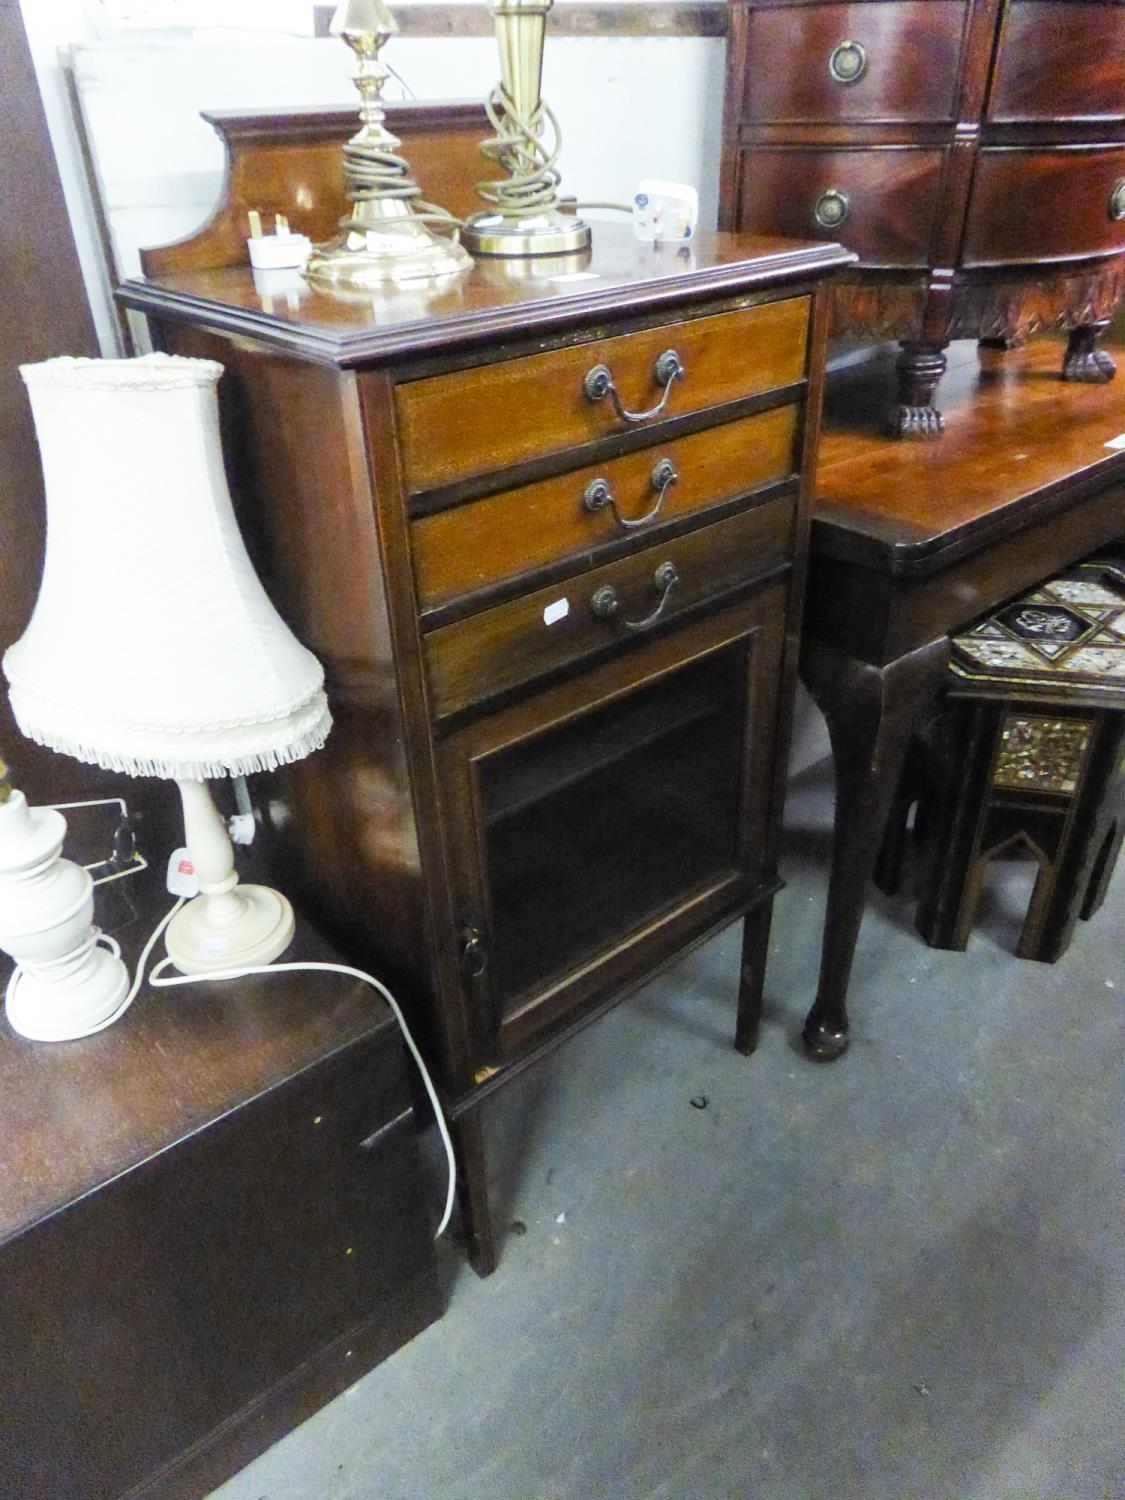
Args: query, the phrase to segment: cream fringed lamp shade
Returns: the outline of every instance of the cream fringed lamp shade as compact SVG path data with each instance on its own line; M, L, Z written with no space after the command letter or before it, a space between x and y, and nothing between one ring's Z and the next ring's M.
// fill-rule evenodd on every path
M221 364L158 354L130 360L57 359L20 368L29 393L44 471L47 501L47 546L40 594L27 632L3 657L15 719L24 735L50 748L115 771L176 779L184 806L186 841L201 891L167 927L167 950L178 967L189 973L267 963L282 952L293 932L293 912L284 897L266 887L238 884L229 837L205 784L206 778L255 772L298 760L320 747L331 727L321 666L283 623L257 578L239 533L224 473L216 393Z
M253 570L235 520L223 466L216 396L220 364L157 354L131 360L55 359L21 368L32 406L46 484L48 525L44 576L28 631L3 657L13 710L22 733L50 748L118 772L193 780L263 770L303 757L323 744L330 724L320 665L282 622Z

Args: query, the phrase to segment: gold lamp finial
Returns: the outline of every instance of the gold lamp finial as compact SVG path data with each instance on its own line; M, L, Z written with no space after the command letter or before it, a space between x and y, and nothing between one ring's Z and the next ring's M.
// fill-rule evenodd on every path
M411 179L408 161L399 153L400 141L386 128L381 93L390 71L379 57L385 42L400 29L384 0L342 0L329 29L344 40L358 59L354 81L361 98L359 131L343 147L345 185L352 211L340 222L341 234L329 243L315 248L303 272L315 285L363 290L446 275L469 268L473 261L454 237L434 232L434 226L456 232L459 223L442 209L422 201L419 186Z

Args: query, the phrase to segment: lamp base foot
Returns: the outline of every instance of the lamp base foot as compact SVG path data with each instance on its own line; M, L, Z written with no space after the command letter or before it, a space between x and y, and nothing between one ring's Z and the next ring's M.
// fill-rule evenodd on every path
M519 258L573 253L588 248L591 243L591 228L583 221L555 210L530 214L521 218L506 216L496 212L479 213L467 221L461 231L461 242L472 255Z
M24 971L17 973L9 986L5 1004L6 1019L14 1032L30 1040L48 1042L76 1040L99 1030L113 1020L123 1003L130 987L129 973L122 961L106 948L96 946L91 949L79 974L62 981L46 982Z
M208 897L195 897L169 923L165 938L168 955L176 969L185 974L198 974L268 965L285 951L294 936L295 922L292 907L286 897L268 887L253 885L238 885L235 892L242 902L243 911L234 923L217 923L209 916Z

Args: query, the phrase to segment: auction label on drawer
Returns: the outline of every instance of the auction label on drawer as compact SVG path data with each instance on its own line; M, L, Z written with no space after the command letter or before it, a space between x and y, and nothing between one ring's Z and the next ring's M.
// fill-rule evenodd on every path
M565 597L548 604L543 610L543 620L546 625L551 625L565 618L569 613L569 599Z

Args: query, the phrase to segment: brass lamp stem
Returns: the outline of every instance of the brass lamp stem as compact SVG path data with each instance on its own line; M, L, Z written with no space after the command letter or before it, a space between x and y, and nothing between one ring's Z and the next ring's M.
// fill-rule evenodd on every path
M402 143L387 130L381 93L390 72L379 56L382 48L399 27L383 0L342 0L330 29L341 36L357 57L357 68L353 80L360 95L360 130L343 147L344 178L351 211L340 223L342 233L328 244L316 247L303 272L315 285L365 290L446 275L471 267L471 258L454 238L433 232L432 224L456 233L458 221L441 209L422 201L420 190L399 150Z
M559 212L557 159L563 142L557 119L541 96L546 17L554 0L495 0L492 10L500 58L501 79L485 103L495 136L481 144L482 155L505 170L506 177L477 184L477 193L492 207L467 221L462 240L474 254L519 257L558 254L584 249L590 245L590 229L584 222Z

